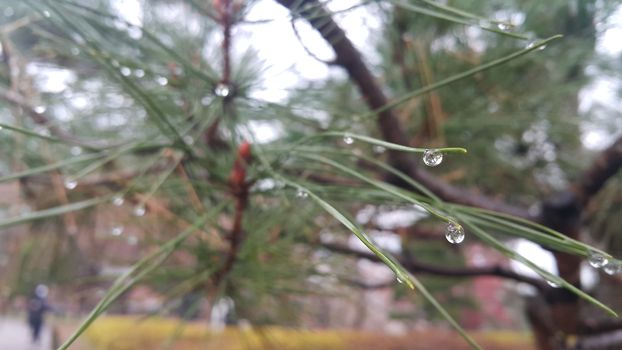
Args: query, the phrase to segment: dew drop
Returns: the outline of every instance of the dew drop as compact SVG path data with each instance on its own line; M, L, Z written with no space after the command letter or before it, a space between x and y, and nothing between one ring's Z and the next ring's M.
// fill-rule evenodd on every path
M123 66L125 67L121 67L120 71L122 75L126 77L131 75L132 72L130 68Z
M423 161L425 165L432 167L438 166L442 162L443 158L443 154L441 151L434 149L426 149L424 152L423 157Z
M534 48L538 43L539 42L533 41L527 44L525 48L528 49ZM542 45L537 48L537 50L541 51L545 49L546 47L546 45Z
M34 110L37 114L41 114L45 113L45 112L47 108L44 106L36 106L35 108L34 106Z
M200 102L202 106L209 106L211 104L212 100L213 99L209 96L204 96L201 100Z
M43 12L43 16L47 18L50 18L51 17L51 13L47 10L44 10Z
M588 262L592 267L597 268L601 268L607 265L609 261L608 260L605 256L599 253L591 253L588 258Z
M350 145L354 143L354 139L348 134L345 134L343 138L343 142L348 145Z
M373 148L374 153L379 154L383 154L386 150L386 148L382 146L378 145L374 145Z
M114 236L119 236L123 233L124 229L123 226L113 226L110 233Z
M231 92L229 86L225 84L221 83L220 83L215 87L214 92L215 94L220 97L225 97L229 96L230 92Z
M156 78L156 82L160 85L162 86L166 86L168 83L168 79L166 77L160 76Z
M194 143L194 139L193 137L189 135L185 135L184 137L183 135L183 141L188 145L193 145Z
M81 147L77 146L74 146L70 148L70 151L71 155L76 156L81 155L83 151Z
M405 283L404 282L400 277L396 277L397 282L401 284Z
M134 74L137 78L141 78L145 76L145 71L142 69L136 69L134 72Z
M453 244L458 244L464 241L465 237L465 233L463 228L460 224L453 222L449 222L447 225L445 235L447 241Z
M123 205L124 203L124 199L122 195L118 194L112 197L112 204L115 206L119 207Z
M548 285L554 288L560 288L561 286L561 285L553 281L548 280L546 281Z
M609 275L613 275L622 272L622 265L618 264L620 263L611 262L604 266L603 269L604 272Z
M300 199L304 199L308 198L309 194L305 190L299 189L296 194L296 197Z
M498 29L502 31L509 31L511 27L509 24L505 23L498 23L497 26Z
M64 180L64 187L69 190L72 190L76 188L78 183L75 179L69 178L68 178Z
M80 49L77 47L72 47L70 51L72 55L77 56L80 54Z
M482 27L483 28L487 28L491 27L491 22L487 20L481 20L479 21L478 22L478 26Z
M139 217L144 216L146 212L146 208L142 205L139 205L135 207L133 211L133 215Z
M6 7L4 11L4 16L7 17L11 17L13 16L15 12L13 8L11 7Z
M111 65L115 67L119 67L120 65L119 61L118 61L114 59L112 60L111 61Z

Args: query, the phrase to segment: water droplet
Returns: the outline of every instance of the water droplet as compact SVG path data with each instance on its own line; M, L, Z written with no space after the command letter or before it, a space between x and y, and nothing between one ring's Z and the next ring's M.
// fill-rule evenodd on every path
M591 266L595 268L601 268L605 266L609 261L605 256L599 253L591 253L588 258L588 261Z
M6 7L4 11L4 16L7 17L11 17L13 16L15 12L13 8L9 6L10 7Z
M231 92L229 86L225 84L221 83L219 83L215 88L214 92L217 96L221 97L225 97L229 96L230 92Z
M136 69L134 72L134 74L137 78L141 78L145 76L145 71L142 69Z
M445 235L447 241L453 244L458 244L465 240L465 233L463 228L460 224L453 222L449 222L447 225Z
M130 68L125 66L120 69L121 74L126 77L131 75L132 72Z
M379 154L383 154L386 150L386 148L382 146L378 145L374 145L373 148L374 153Z
M354 140L349 134L345 134L343 138L343 142L348 145L349 145L353 144Z
M72 47L71 50L70 49L72 55L76 56L80 54L80 49L77 47Z
M114 226L111 230L111 234L114 236L120 236L122 234L124 230L123 226Z
M498 23L497 26L498 29L502 31L508 31L512 28L511 27L509 24L505 23Z
M443 154L441 151L434 149L426 149L424 152L423 157L423 161L425 165L432 167L438 166L442 162L443 158Z
M401 284L405 283L404 282L400 277L396 277L397 282Z
M119 67L120 65L119 61L114 59L112 60L111 61L111 65L115 67Z
M4 127L0 126L0 130L4 129L2 128Z
M45 112L47 108L44 106L35 106L33 110L37 113L39 114L43 114Z
M78 183L75 179L69 178L68 178L64 180L64 187L69 190L72 190L76 188Z
M560 288L561 286L561 285L553 281L548 280L546 281L548 285L554 288Z
M622 265L616 262L613 262L609 263L603 267L603 270L606 274L611 275L617 274L622 272Z
M139 205L135 207L133 211L133 215L139 217L144 216L146 212L146 208L142 205Z
M50 18L51 17L51 13L47 10L44 10L43 12L43 16L47 18Z
M525 48L528 49L534 48L539 43L536 41L532 41L527 44ZM542 45L537 48L537 50L541 51L545 49L546 47L546 45Z
M141 28L134 26L130 26L128 29L128 36L133 39L137 40L143 37L143 32Z
M487 28L491 27L491 22L487 20L481 20L479 21L478 22L478 26L482 27L483 28Z
M296 197L301 199L305 199L308 198L309 194L305 190L299 189L296 194Z
M204 96L201 100L201 105L205 106L209 106L211 104L212 100L211 96Z
M121 194L117 194L112 197L112 203L113 205L118 207L123 205L124 203L124 199L122 195Z
M71 155L76 156L82 154L82 148L78 146L74 146L70 148L70 151Z
M194 143L194 139L193 137L189 135L185 135L184 137L183 135L183 141L188 145L193 145Z
M160 85L162 86L166 86L168 83L168 79L166 77L160 76L156 78L156 82Z

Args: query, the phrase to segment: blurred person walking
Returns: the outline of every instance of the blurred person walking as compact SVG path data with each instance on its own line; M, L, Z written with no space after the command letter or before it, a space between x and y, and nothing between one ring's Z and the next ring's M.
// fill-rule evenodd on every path
M41 330L43 326L45 313L51 310L51 308L47 301L47 298L49 290L47 286L40 284L35 289L33 296L28 301L27 307L28 317L28 322L30 329L33 343L39 341Z

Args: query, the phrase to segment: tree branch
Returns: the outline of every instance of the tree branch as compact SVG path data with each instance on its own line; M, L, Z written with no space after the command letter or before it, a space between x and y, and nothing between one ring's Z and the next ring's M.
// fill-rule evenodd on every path
M399 256L394 256L396 260L412 273L423 273L449 277L464 277L491 276L508 279L529 284L541 291L549 289L545 282L541 280L520 274L500 266L478 267L457 268L445 267L421 262ZM374 254L349 248L339 244L327 243L320 243L320 246L332 252L380 263L382 261Z
M590 168L585 171L577 182L572 187L573 191L577 194L579 202L583 206L587 205L591 198L598 193L608 180L616 174L622 166L622 137L619 137L613 144L599 154Z
M348 38L343 30L333 19L330 12L316 0L275 0L280 4L304 18L316 29L333 49L336 55L335 64L346 70L350 78L358 87L366 103L371 110L379 110L388 104L387 98L363 60L361 55ZM435 176L420 168L416 159L411 155L401 152L389 151L389 161L394 167L410 176L427 187L443 199L451 202L493 210L525 218L532 218L526 209L513 206L474 192L458 188L440 180ZM378 113L377 122L383 138L387 141L403 145L408 145L408 139L402 130L404 129L392 109L384 109Z

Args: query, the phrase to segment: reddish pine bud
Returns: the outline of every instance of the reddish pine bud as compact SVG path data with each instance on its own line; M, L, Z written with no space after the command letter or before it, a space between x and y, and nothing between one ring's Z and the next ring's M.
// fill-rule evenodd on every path
M248 162L251 158L251 146L248 142L244 141L240 144L240 145L238 149L238 156Z

